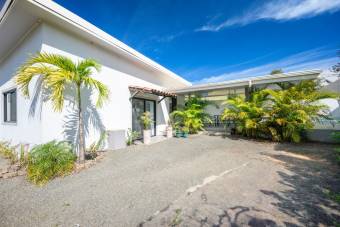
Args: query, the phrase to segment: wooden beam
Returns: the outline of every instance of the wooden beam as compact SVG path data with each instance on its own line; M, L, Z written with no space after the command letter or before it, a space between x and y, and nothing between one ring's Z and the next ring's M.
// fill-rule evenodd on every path
M139 92L140 91L135 91L130 97L129 99L132 100L132 98L134 98Z
M163 96L158 102L158 104L166 98L166 96Z

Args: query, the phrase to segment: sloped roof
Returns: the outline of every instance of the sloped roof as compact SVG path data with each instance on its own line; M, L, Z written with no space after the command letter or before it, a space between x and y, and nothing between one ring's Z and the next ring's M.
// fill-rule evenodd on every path
M61 6L53 1L41 0L7 0L4 5L0 13L0 30L7 16L16 5L20 5L21 8L24 8L26 12L30 12L35 19L42 19L50 22L58 26L69 29L76 34L88 39L95 40L95 43L104 47L108 50L114 51L116 53L138 62L145 66L157 71L178 81L184 85L182 86L190 86L191 83L147 57L110 35L87 21Z

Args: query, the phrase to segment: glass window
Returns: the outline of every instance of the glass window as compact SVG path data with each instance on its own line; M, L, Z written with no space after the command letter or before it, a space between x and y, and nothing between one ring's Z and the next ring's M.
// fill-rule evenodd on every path
M4 106L3 110L4 122L16 122L17 120L17 102L16 89L14 89L3 93Z

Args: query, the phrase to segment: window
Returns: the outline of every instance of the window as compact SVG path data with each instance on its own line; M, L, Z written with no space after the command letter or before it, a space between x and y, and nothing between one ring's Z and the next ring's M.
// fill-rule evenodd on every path
M4 122L16 122L17 120L17 102L16 89L14 89L3 93L4 106L3 111L4 115Z

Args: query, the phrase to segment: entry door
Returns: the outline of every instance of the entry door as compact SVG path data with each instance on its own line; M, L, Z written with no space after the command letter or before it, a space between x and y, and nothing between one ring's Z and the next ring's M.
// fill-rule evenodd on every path
M152 120L151 129L151 135L154 136L156 135L156 105L155 101L151 100L147 100L138 98L133 98L132 101L132 130L140 132L141 137L143 128L142 125L140 118L144 112L148 111L150 114Z
M155 136L156 132L155 134L156 125L155 110L155 101L149 100L145 100L145 111L146 111L150 112L150 116L152 120L151 127L151 135L154 136Z
M140 117L141 117L144 111L144 100L134 98L133 100L132 98L132 130L135 131L140 132L140 139L142 136L142 125L140 121Z

